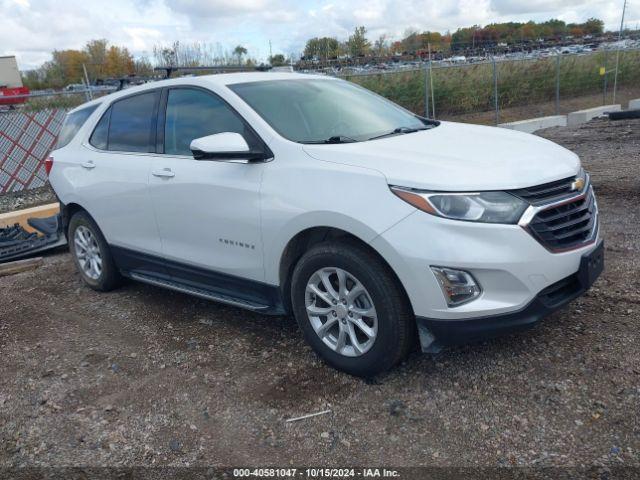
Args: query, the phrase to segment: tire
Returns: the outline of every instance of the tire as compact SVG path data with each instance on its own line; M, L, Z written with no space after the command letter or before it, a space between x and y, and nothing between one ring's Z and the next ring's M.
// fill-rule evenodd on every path
M390 268L375 255L355 242L330 241L315 246L302 256L295 267L292 275L291 296L293 312L306 340L317 354L334 368L356 376L371 377L388 370L402 360L415 344L416 334L415 318L404 291ZM339 292L342 277L347 288ZM340 309L341 297L348 298L347 302ZM327 288L323 278L333 286L332 292ZM358 283L365 289L360 295ZM372 343L369 334L376 332ZM359 327L363 321L368 330ZM340 335L344 335L345 340L340 344ZM356 341L351 340L355 331ZM337 293L337 305L333 304ZM308 307L312 310L313 314L308 314ZM331 327L327 327L331 320Z
M614 112L608 112L608 116L610 120L616 120L633 119L640 118L640 109L633 109L635 110L630 110Z
M116 266L105 238L94 220L85 211L78 211L70 219L68 231L68 240L72 257L84 283L94 290L105 292L110 291L121 285L122 278ZM101 263L99 270L93 267L97 262L90 266L81 259L86 258L87 244L96 253L89 255L95 261L97 253Z

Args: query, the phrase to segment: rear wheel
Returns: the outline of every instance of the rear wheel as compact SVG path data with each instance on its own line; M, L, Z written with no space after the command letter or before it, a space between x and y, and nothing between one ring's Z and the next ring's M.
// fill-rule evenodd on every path
M77 268L84 282L94 290L103 291L109 291L119 286L122 279L113 260L109 247L100 230L94 221L87 213L82 211L74 213L69 223L68 238L71 253Z
M354 243L329 242L315 246L300 259L293 272L291 296L294 313L307 341L318 354L331 365L350 374L361 376L373 376L392 367L402 359L413 345L415 338L415 320L405 295L397 280L388 267L375 255Z

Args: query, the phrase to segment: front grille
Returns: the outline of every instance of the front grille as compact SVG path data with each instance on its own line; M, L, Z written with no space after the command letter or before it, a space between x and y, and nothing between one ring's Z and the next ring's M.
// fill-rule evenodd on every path
M597 227L597 211L595 199L592 188L588 185L584 194L564 202L554 204L537 212L529 223L527 228L537 240L550 250L558 252L573 249L593 240Z
M537 205L558 200L568 195L576 193L571 186L576 179L576 177L569 177L567 178L540 185L510 191L510 193L534 205Z

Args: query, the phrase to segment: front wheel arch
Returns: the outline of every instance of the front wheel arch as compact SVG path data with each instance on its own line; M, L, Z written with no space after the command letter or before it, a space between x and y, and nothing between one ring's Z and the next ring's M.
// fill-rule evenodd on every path
M296 234L287 244L280 259L279 274L281 292L285 308L288 313L292 312L290 297L292 275L296 265L304 253L315 246L321 243L331 241L337 241L342 242L346 245L351 245L367 251L377 257L386 267L403 293L407 301L409 301L408 295L404 286L391 266L381 254L368 243L353 234L339 228L322 226L324 227L314 227L306 229Z
M387 264L371 249L343 239L322 241L307 250L296 264L291 281L289 296L291 300L293 313L309 345L328 363L334 367L354 375L368 377L376 375L394 366L417 346L417 328L412 308L404 290ZM324 340L330 329L337 325L339 331L346 328L350 321L359 322L357 315L351 321L347 316L346 307L351 312L351 303L356 297L350 299L352 291L349 287L346 297L337 298L337 282L333 289L326 288L325 292L333 291L333 301L324 298L328 294L316 293L324 301L317 312L319 319L308 315L308 282L313 280L318 271L325 270L341 271L363 286L370 301L367 305L355 305L355 314L367 315L356 310L373 308L376 326L366 325L369 329L376 328L376 341L366 349L354 356ZM335 317L339 319L343 326L336 323ZM338 340L338 345L345 345ZM352 340L352 345L358 344Z

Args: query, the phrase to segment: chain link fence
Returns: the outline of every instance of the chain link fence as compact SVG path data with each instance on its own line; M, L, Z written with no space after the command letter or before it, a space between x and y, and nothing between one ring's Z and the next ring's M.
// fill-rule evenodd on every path
M640 97L640 50L620 50L616 90L614 100L614 81L616 58L616 51L602 51L586 54L561 54L540 58L505 59L493 58L481 62L460 64L428 63L422 68L410 70L344 74L340 76L372 90L419 114L435 118L457 120L483 124L495 124L558 114L615 102L625 104L631 99Z
M605 104L616 103L627 104L628 100L640 97L640 49L619 51L619 62L615 51L601 51L588 54L551 56L543 58L506 59L498 57L475 63L453 64L434 62L412 69L345 74L341 76L376 92L419 114L433 118L454 120L489 125L569 112ZM94 98L110 93L114 89L55 92L44 91L31 93L16 110L0 113L0 194L25 189L35 188L45 184L44 160L52 148L67 110ZM618 66L618 79L614 79L616 62Z

